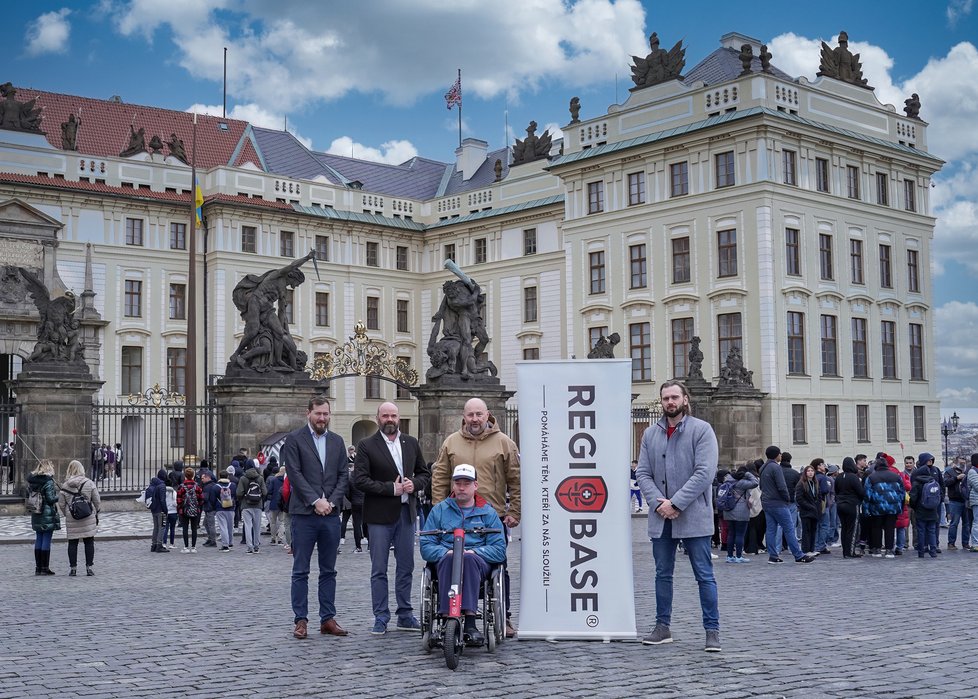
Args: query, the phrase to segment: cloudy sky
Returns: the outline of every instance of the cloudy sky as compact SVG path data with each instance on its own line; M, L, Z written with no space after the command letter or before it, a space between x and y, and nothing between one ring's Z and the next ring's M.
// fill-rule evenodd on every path
M816 77L819 40L832 42L844 28L880 101L901 107L911 92L919 93L931 151L948 162L931 192L938 219L934 250L937 385L944 409L978 423L978 79L978 11L971 0L767 3L762 11L748 13L742 3L670 3L653 0L327 0L96 0L63 2L33 1L4 5L7 50L0 80L40 89L103 98L118 94L125 102L221 113L224 47L228 48L227 103L229 115L272 128L287 128L314 149L398 163L417 155L450 162L457 142L457 112L447 112L443 95L462 69L464 132L500 147L532 119L555 130L568 121L567 104L570 96L580 96L583 117L596 116L627 95L630 56L647 54L647 34L656 30L666 46L683 39L690 67L716 48L721 35L733 30L767 42L776 66L794 76Z

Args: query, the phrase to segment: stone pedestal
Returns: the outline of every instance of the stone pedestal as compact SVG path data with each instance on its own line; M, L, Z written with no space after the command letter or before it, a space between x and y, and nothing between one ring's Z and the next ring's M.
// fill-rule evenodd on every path
M718 439L719 447L719 465L723 467L738 466L762 456L767 444L762 443L762 411L764 394L752 388L744 390L726 390L718 388L710 399L708 411L713 419L710 420Z
M208 389L217 405L223 408L222 453L218 455L217 471L225 467L240 448L248 448L253 456L260 441L277 432L290 432L305 424L309 400L324 393L322 385L302 373L298 377L286 383L280 379L265 382L248 379L225 379Z
M460 385L433 385L428 383L412 390L412 394L419 400L419 441L424 458L430 461L435 460L443 442L450 434L459 430L462 425L462 414L465 403L474 396L483 400L501 428L506 429L501 420L505 413L506 401L516 393L502 385L489 383L472 383ZM508 434L511 438L515 439L514 435Z
M63 480L68 463L75 458L86 467L86 472L90 472L92 431L93 397L104 382L93 378L84 362L68 363L51 362L39 364L26 364L16 379L8 384L16 395L16 401L22 407L18 427L18 462L24 466L18 469L18 478L21 482L37 464L37 460L49 459L55 464L56 480Z

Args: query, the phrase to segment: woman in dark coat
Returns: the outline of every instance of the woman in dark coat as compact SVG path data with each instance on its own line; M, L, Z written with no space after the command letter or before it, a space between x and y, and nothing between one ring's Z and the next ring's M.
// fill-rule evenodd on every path
M814 465L808 465L804 470L795 489L795 499L802 524L802 537L801 542L803 551L810 555L814 552L815 535L821 513L821 505Z
M850 457L845 457L842 466L842 474L835 479L836 504L841 526L841 534L843 553L843 558L861 558L862 554L854 552L856 527L861 503L865 496L864 485L858 475L855 461Z
M60 529L60 519L57 507L59 497L58 488L54 481L54 464L49 460L43 460L29 476L27 481L29 492L39 492L42 497L42 504L39 512L31 513L31 525L36 534L34 550L36 566L34 575L52 575L56 574L50 569L51 544L54 531Z

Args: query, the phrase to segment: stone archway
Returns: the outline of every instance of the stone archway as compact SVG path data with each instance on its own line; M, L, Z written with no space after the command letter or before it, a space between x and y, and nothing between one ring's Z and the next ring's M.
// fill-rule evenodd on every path
M353 424L351 431L351 444L355 445L360 441L372 435L377 431L378 427L376 422L372 420L359 420Z

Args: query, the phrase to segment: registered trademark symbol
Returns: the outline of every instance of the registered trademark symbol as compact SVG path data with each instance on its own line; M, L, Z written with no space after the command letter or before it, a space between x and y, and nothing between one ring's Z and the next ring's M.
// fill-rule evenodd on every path
M586 624L590 627L594 628L598 625L599 621L598 617L595 615L589 615L586 619Z

